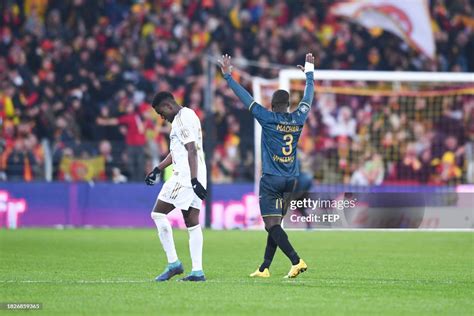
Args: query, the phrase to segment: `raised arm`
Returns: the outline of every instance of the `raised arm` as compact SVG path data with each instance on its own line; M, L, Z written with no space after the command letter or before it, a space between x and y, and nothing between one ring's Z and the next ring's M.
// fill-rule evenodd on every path
M309 54L306 54L305 63L304 67L300 65L298 65L298 69L299 67L304 73L305 71L306 79L306 84L303 97L299 105L300 106L303 104L308 105L306 106L311 107L314 95L314 57L311 53L307 53Z
M251 96L249 92L234 80L231 75L232 69L233 67L231 63L231 57L226 54L218 61L221 68L223 75L229 86L235 94L247 108L250 108L253 103L255 102L253 97Z

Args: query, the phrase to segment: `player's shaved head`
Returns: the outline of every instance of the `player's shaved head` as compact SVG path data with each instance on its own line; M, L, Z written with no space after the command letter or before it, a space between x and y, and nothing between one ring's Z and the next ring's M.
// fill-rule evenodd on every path
M166 91L161 91L154 96L152 103L153 108L158 108L162 105L163 101L170 101L175 102L174 97L170 92Z
M176 102L173 95L167 91L161 91L155 95L152 102L152 106L158 115L170 122L173 122L174 117L181 108Z
M288 112L289 102L289 94L287 91L283 90L279 89L281 90L276 90L273 94L271 102L273 112Z

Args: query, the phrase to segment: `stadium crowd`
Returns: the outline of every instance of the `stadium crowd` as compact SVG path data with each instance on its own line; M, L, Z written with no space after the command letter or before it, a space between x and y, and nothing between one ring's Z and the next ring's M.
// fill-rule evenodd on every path
M389 33L366 29L328 14L332 1L195 0L183 1L72 0L11 0L0 3L0 94L1 154L0 169L2 180L43 180L45 176L45 158L52 157L53 179L62 180L142 181L146 172L167 154L169 126L153 113L149 103L154 93L161 90L171 90L178 102L194 109L205 125L206 118L214 128L205 130L213 140L212 175L215 182L252 181L254 176L253 120L249 113L227 89L217 70L215 80L215 92L211 112L203 109L206 56L219 56L224 52L231 54L240 71L239 80L250 89L250 76L273 78L279 76L277 64L294 65L301 63L306 52L311 51L317 57L319 69L396 70L474 72L473 8L469 0L429 1L437 49L436 60L430 60ZM307 170L313 170L315 179L322 182L339 182L361 184L376 184L388 178L424 182L456 183L462 181L464 144L474 136L473 98L448 99L442 113L443 120L428 126L422 121L395 111L397 99L371 98L371 113L362 109L368 98L357 97L342 101L335 98L318 98L319 105L313 108L302 144ZM361 138L371 132L380 142L371 146L371 151L360 150ZM420 110L427 106L420 97ZM394 104L385 108L382 103Z

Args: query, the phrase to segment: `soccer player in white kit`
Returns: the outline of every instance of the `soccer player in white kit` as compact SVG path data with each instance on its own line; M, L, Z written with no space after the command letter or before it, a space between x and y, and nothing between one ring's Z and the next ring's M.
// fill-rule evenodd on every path
M202 257L203 237L201 227L199 223L199 213L201 208L202 200L206 198L206 179L207 174L203 151L201 125L198 117L193 110L178 105L170 92L160 92L153 98L152 107L161 117L171 123L170 142L170 152L164 160L148 174L145 180L147 185L154 185L157 181L159 173L169 165L173 164L173 174L169 180L164 183L153 209L151 216L157 226L159 238L167 257L168 263L163 273L156 277L155 281L166 281L179 274L184 272L183 266L179 260L176 252L171 225L166 215L176 208L181 209L189 234L189 246L192 263L192 272L180 281L205 281L202 265Z

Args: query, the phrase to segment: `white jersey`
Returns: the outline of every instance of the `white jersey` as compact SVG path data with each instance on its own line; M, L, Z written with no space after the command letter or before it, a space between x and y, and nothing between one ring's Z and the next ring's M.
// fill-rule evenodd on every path
M206 189L207 179L207 172L204 157L202 141L202 134L200 120L193 110L183 107L177 114L173 120L170 135L170 151L172 156L173 168L173 180L186 187L191 187L191 179L190 168L188 160L188 152L185 146L186 143L195 142L197 153L197 179Z

